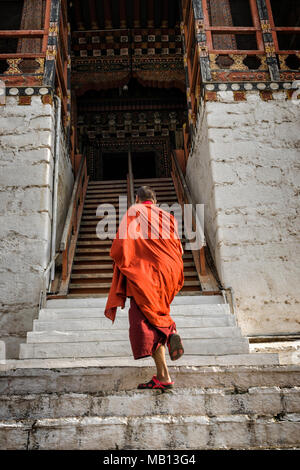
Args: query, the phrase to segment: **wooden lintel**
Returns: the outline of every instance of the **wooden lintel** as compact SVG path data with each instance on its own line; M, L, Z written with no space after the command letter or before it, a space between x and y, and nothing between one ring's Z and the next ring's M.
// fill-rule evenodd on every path
M12 53L8 54L0 54L0 59L24 59L29 58L33 59L38 58L45 58L46 54L44 53Z
M20 38L33 37L43 37L45 33L46 35L47 30L0 30L0 37L11 37L9 38L16 37Z

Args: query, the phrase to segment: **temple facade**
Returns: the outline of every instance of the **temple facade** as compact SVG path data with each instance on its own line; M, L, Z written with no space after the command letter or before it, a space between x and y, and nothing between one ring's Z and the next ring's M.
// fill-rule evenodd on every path
M187 258L185 294L222 295L227 299L245 337L275 339L300 337L299 173L300 77L300 6L298 0L122 0L71 0L1 0L0 43L0 340L5 342L7 358L19 358L19 345L23 343L45 299L107 296L106 260L102 256L97 281L77 265L78 249L86 257L93 255L92 228L84 234L91 244L78 239L79 224L88 224L94 207L91 186L102 187L111 195L115 187L131 201L138 182L154 180L162 194L172 181L179 203L204 204L204 242L200 249Z

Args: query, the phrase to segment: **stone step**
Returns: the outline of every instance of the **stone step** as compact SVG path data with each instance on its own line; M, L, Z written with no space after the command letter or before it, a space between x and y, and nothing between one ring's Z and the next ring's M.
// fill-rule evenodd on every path
M68 308L95 307L93 308L105 307L108 298L88 298L86 299L59 299L47 300L46 306L51 308L55 307L62 308ZM188 305L211 304L219 304L224 302L222 295L213 295L215 296L207 295L190 296L184 295L186 296L176 296L173 301L171 305ZM105 259L110 259L109 257L105 257Z
M115 358L65 360L67 359L15 360L7 361L7 365L0 370L0 395L26 395L40 393L60 393L64 392L75 393L106 393L135 390L138 383L149 380L155 372L152 359L135 361L129 358ZM248 354L246 355L232 355L219 357L215 356L207 357L188 357L184 363L184 356L178 361L171 363L169 368L171 376L175 383L175 388L201 388L237 390L241 394L251 387L282 387L289 388L299 386L300 380L300 365L278 365L278 356L270 354Z
M128 371L135 370L138 374L146 368L149 374L154 373L153 366L153 361L150 357L136 361L131 357L115 357L97 358L65 358L43 359L18 359L6 360L4 365L0 361L0 397L2 391L1 387L1 373L13 370L23 370L25 377L29 369L53 369L57 370L64 369L87 370L91 368L118 368L124 368ZM176 366L173 371L174 363L167 355L166 360L168 365L172 370L172 376L178 369L186 371L205 367L206 372L208 367L240 367L259 366L263 367L280 365L279 355L275 353L250 353L246 354L215 356L200 356L184 355L176 362ZM180 382L176 384L176 388L182 388L185 384ZM215 382L216 387L221 386L221 380L218 386ZM21 389L17 393L23 393ZM192 386L192 381L189 385Z
M41 309L39 313L39 320L51 320L70 319L99 318L103 318L104 314L104 306L97 308L90 307L82 308L51 308ZM214 318L218 317L222 318L225 314L231 316L228 304L217 304L215 305L200 305L195 306L187 305L188 306L173 305L170 312L175 321L178 317L192 316L193 317L205 317ZM129 306L127 302L125 309L119 309L117 313L117 318L127 317L128 315Z
M21 421L0 421L0 448L5 450L22 449L32 450L36 449L43 450L105 450L112 449L157 450L234 449L287 449L299 447L300 414L285 414L280 421L268 416L254 420L250 415L233 415L212 417L195 415L191 416L178 416L156 415L144 417L108 417L96 416L49 419L45 418L36 420L28 419Z
M82 342L90 342L105 341L108 334L111 341L120 341L124 340L124 330L120 329L101 329L103 330L85 331L36 331L27 333L27 344L36 343L43 343ZM180 333L182 340L191 339L205 339L228 338L241 338L241 332L239 328L235 327L216 327L214 328L181 328Z
M158 391L126 391L95 395L86 393L79 394L73 393L32 394L28 396L18 395L0 395L0 420L22 420L27 418L36 419L54 419L64 417L82 417L86 416L117 417L141 417L153 416L162 414L174 416L198 416L251 415L268 416L285 415L300 412L300 387L289 388L271 387L251 387L241 395L235 390L191 388L173 389L172 393L164 394Z
M109 329L115 329L128 330L129 327L128 322L128 318L124 317L118 317L118 316L113 326L111 321L103 316L98 318L70 319L35 320L33 322L33 331L83 331ZM236 326L236 321L234 317L229 315L227 316L223 316L211 318L209 317L196 318L188 317L179 317L175 319L179 333L181 332L181 328L207 328L230 327Z
M104 357L121 356L130 357L132 353L129 340L119 341L113 341L105 341L73 343L50 343L20 344L20 359L37 358L57 358L78 357L82 358L87 357ZM214 355L241 354L249 352L248 340L245 338L222 338L222 340L218 339L186 339L184 343L185 351L185 355Z

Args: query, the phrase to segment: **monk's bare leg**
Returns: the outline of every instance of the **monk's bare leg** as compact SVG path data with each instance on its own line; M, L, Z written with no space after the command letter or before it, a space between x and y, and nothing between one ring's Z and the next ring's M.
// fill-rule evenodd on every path
M165 346L161 345L152 356L155 362L157 370L157 378L160 382L167 383L171 382L171 380L166 362L165 351Z

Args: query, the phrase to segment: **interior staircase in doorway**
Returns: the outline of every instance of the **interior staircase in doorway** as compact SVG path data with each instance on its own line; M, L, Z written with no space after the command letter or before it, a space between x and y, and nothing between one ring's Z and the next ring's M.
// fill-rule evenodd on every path
M122 181L91 181L88 186L76 248L68 294L68 298L85 297L102 297L108 295L113 275L113 264L110 255L110 251L112 243L112 239L100 240L96 233L96 227L102 217L97 217L96 212L99 205L106 203L114 205L118 221L120 210L127 210L119 207L119 196L127 196L127 180ZM172 178L160 178L158 179L150 179L134 180L134 187L135 193L138 188L143 185L147 185L154 189L157 195L158 204L166 204L171 205L178 202ZM184 267L185 283L180 295L199 295L201 292L201 285L194 262L192 252L187 250L183 255Z

